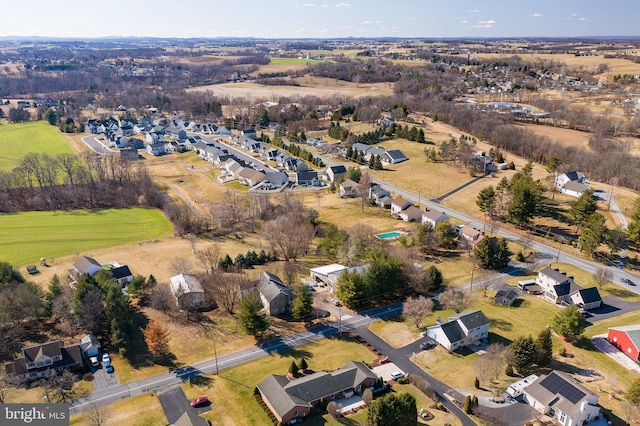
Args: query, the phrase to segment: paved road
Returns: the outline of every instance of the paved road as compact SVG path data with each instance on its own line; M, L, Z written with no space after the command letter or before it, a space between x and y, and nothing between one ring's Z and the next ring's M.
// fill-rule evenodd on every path
M104 154L113 155L118 153L118 151L115 151L108 148L97 139L100 138L104 138L104 136L93 135L89 135L81 139L90 149L99 154Z

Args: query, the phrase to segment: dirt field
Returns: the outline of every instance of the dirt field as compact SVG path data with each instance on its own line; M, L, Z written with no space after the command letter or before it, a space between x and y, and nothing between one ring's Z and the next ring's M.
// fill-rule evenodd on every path
M585 149L591 152L591 149L588 144L590 134L586 132L549 126L530 124L518 124L518 126L532 131L539 135L546 136L555 142L559 142L566 145L577 146Z
M201 86L188 89L190 91L210 91L216 95L234 98L263 99L277 101L280 97L311 96L323 97L338 96L348 96L357 97L379 95L390 95L393 91L393 83L359 84L326 78L312 77L302 77L294 80L300 86L269 86L246 82Z

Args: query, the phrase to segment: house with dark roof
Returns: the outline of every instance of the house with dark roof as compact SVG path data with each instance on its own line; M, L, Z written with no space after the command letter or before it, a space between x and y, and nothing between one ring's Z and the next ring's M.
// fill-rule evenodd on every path
M254 141L257 137L257 134L255 129L245 129L241 131L241 135L249 139L254 139Z
M315 171L300 171L296 173L296 177L295 181L296 185L301 186L319 186L318 173Z
M118 265L120 266L111 267L108 269L112 276L120 285L124 286L133 280L133 275L130 269L127 265Z
M367 388L372 388L379 378L371 369L362 362L350 361L343 367L332 372L317 372L297 379L291 380L285 376L277 375L270 375L257 385L258 389L263 400L281 424L290 424L300 421L311 412L312 407L316 406L323 400L329 402L362 393Z
M422 217L421 222L423 224L427 223L431 224L433 228L439 223L443 221L448 221L449 217L444 213L434 209L432 209L422 213Z
M488 331L490 322L486 316L479 310L475 310L462 313L455 316L449 317L448 321L439 323L433 326L427 328L427 336L431 338L444 347L447 351L454 351L472 344L476 344L488 337Z
M578 171L569 171L571 172L564 173L560 175L555 178L555 187L558 189L562 189L566 183L570 182L574 182L584 184L586 183L586 177L585 173Z
M536 284L540 286L545 299L553 303L563 305L574 304L583 310L587 310L599 308L602 304L602 299L597 287L583 288L575 283L572 277L570 277L556 269L547 267L538 272L536 279Z
M22 349L22 358L17 358L13 362L6 364L5 369L7 377L12 381L19 383L26 383L40 379L50 377L59 374L66 369L73 370L80 368L82 365L82 357L81 350L79 345L65 346L63 342L59 341L51 341L43 344Z
M263 188L268 189L273 189L280 188L286 185L288 185L289 181L289 176L284 172L266 172L263 182Z
M598 403L598 396L567 375L557 371L553 371L547 375L542 375L536 380L524 388L523 393L525 402L541 413L553 418L559 424L565 426L576 426L585 424L600 414L600 407Z
M390 150L380 154L380 162L388 164L395 164L409 160L400 150Z
M512 305L518 297L518 293L512 289L504 288L506 289L501 289L497 291L494 300L494 304L499 304L505 306L512 306Z
M341 177L345 176L347 172L346 166L342 165L338 165L336 166L331 166L327 168L326 173L327 179L331 182L335 182Z
M627 356L636 362L640 361L640 325L629 325L631 326L610 327L607 336L607 341L617 348Z
M285 313L289 311L291 306L291 302L293 298L293 291L276 275L265 271L264 270L260 280L259 294L263 305L269 315L277 315Z

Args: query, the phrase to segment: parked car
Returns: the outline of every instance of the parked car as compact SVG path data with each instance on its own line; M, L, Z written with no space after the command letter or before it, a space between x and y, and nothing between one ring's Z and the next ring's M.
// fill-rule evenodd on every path
M95 367L99 366L99 361L97 357L90 357L90 362L91 366Z
M191 402L191 406L193 407L197 407L201 406L206 405L209 403L209 400L207 396L202 396L195 399Z
M437 345L433 341L427 340L424 341L420 343L420 348L424 350L426 350L434 347Z
M342 306L340 302L337 299L333 298L335 299L331 299L331 303L336 306L338 307Z
M103 353L102 358L102 362L105 363L110 362L110 358L108 354L109 353Z
M635 283L629 279L627 278L621 278L621 282L628 285L635 286Z
M108 362L105 362L105 371L110 374L114 372L114 367L112 366L110 361L106 361Z
M406 376L406 375L407 374L400 370L399 370L391 373L390 376L392 380L397 380Z

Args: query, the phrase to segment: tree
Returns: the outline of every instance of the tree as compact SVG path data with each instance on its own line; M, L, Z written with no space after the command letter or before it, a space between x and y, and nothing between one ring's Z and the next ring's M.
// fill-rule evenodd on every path
M431 265L427 270L428 275L431 277L431 282L434 289L436 289L440 287L443 283L443 277L442 273L435 265Z
M101 406L94 403L90 404L89 409L85 412L84 416L86 423L90 426L102 426L108 423L110 416L110 412L106 406Z
M480 191L476 199L476 204L479 208L481 212L485 213L486 215L493 216L495 213L496 198L496 194L493 186L491 185L486 187Z
M357 309L366 305L369 301L369 290L364 280L364 276L356 271L348 271L348 270L341 273L336 284L336 295L349 309Z
M334 419L340 418L341 414L340 410L342 409L342 405L333 401L332 401L327 404L327 411L330 416Z
M220 248L218 244L213 244L201 250L196 250L195 254L199 264L205 271L205 273L211 273L217 268L220 261Z
M478 356L474 359L473 363L473 367L474 371L477 375L475 379L474 387L477 389L479 388L481 383L484 384L484 381L491 371L489 367L491 363L491 359L486 353Z
M563 159L558 156L555 155L550 158L548 162L547 161L546 169L548 173L552 173L554 178L553 185L552 199L553 198L554 198L556 190L555 180L556 178L556 173L559 166L563 164Z
M77 315L80 319L82 325L90 334L99 334L102 328L102 322L105 315L104 296L101 290L97 288L93 288L83 297L82 302L77 313Z
M149 299L149 303L152 308L162 312L166 314L168 312L176 308L176 302L171 290L167 284L156 285L151 294Z
M576 227L576 232L588 218L597 211L597 203L595 198L593 189L590 188L585 190L582 196L572 202L568 213L571 219L571 221Z
M507 207L507 220L512 223L517 224L527 224L538 212L544 198L543 194L544 190L542 183L538 180L533 180L532 173L533 164L530 162L513 176L509 185L512 197L511 201Z
M265 314L261 313L262 305L260 299L254 295L250 295L243 298L240 302L240 310L238 314L238 320L241 327L246 333L254 336L258 336L268 329L269 325L269 321L267 319Z
M369 407L367 415L367 422L369 426L406 425L413 425L417 423L417 409L416 400L413 395L406 393L395 394L391 393L373 401Z
M362 396L362 400L366 406L370 406L373 400L373 396L372 392L370 388L367 388L363 391Z
M609 246L610 252L612 254L618 253L626 247L626 234L622 227L619 225L614 228L607 231L605 239L606 244Z
M11 388L10 385L9 381L6 375L2 374L1 376L0 374L0 404L4 404L6 401L6 399Z
M308 368L308 364L305 358L302 358L299 365L299 369L303 371L306 371Z
M440 242L438 234L435 231L431 223L427 222L427 223L417 225L415 236L413 239L413 245L418 248L425 253L435 253Z
M472 296L467 292L453 287L449 287L440 295L439 299L439 303L446 309L453 309L457 313L459 313L466 309L471 305L472 301Z
M552 360L553 348L553 344L551 335L551 331L547 326L539 333L536 339L536 344L538 348L538 357L537 364L541 366L545 366L549 364Z
M371 181L372 183L371 176L365 171L361 176L360 180L356 189L356 192L360 199L361 203L361 211L364 212L364 208L366 204L369 199L369 190L371 186Z
M345 179L349 179L355 182L359 182L363 173L359 167L349 167L346 172Z
M632 383L626 393L626 399L637 407L640 407L640 378L636 378Z
M613 272L609 268L603 267L598 267L592 275L594 280L598 285L600 289L608 282L613 279Z
M288 373L294 376L298 373L299 369L299 368L295 362L295 361L292 360L288 370Z
M297 212L293 211L288 214L280 216L274 220L268 221L264 228L264 232L265 236L268 240L272 250L276 255L281 257L288 261L292 259L294 260L306 253L315 235L315 226L305 222L303 217Z
M494 379L497 380L505 362L505 356L507 352L507 347L500 343L491 343L486 349L486 353L481 355L487 359L485 365L488 370L493 373Z
M155 321L150 321L147 325L143 332L147 346L150 352L154 357L159 358L166 356L170 353L169 348L169 344L170 334L167 328Z
M414 323L418 329L423 320L427 317L432 314L434 305L432 300L423 296L420 296L416 298L410 298L403 304L403 316L408 320Z
M569 305L556 314L551 320L551 324L555 331L562 335L567 340L572 340L573 338L581 335L586 327L586 323L584 316L576 305Z
M313 296L309 288L305 285L300 284L294 288L293 294L294 298L292 304L292 314L295 319L301 320L307 318L312 313L313 307Z
M532 337L531 336L523 337L525 336L520 336L513 341L510 346L511 352L511 359L509 360L509 364L514 366L519 374L522 376L528 375L532 367L536 362L538 358L538 349Z
M449 221L439 221L435 226L435 231L437 235L440 246L446 248L454 248L456 244L457 239L457 235L454 228Z
M597 248L605 241L607 234L606 219L601 213L594 213L585 222L582 227L579 241L581 250L592 257Z
M478 242L474 248L473 255L478 262L479 266L484 269L499 269L508 265L510 257L513 253L509 250L507 241L505 238L485 237Z
M173 260L169 264L171 272L177 275L183 274L187 274L191 273L192 267L191 262L188 258L184 257L180 257Z
M472 412L472 407L471 396L469 395L468 394L465 398L464 404L463 405L463 409L464 413L469 414L473 413Z
M631 220L628 226L627 231L627 238L636 245L636 248L640 247L640 197L635 199L631 212Z

